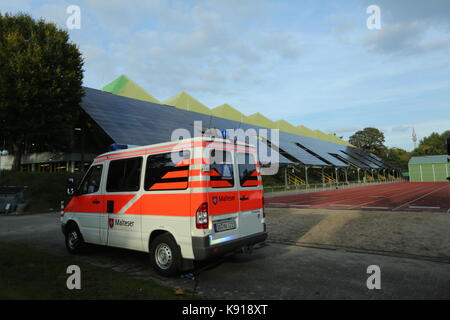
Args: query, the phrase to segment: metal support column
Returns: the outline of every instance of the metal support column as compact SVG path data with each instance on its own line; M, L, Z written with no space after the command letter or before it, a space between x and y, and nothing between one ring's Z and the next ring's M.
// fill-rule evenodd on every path
M308 179L308 166L305 166L305 180L306 186L307 188L309 184Z
M285 169L285 176L284 174L285 180L285 189L289 188L288 187L288 183L287 174L288 166L286 166Z
M338 173L338 167L336 167L335 170L336 180L336 184L340 183L339 182Z

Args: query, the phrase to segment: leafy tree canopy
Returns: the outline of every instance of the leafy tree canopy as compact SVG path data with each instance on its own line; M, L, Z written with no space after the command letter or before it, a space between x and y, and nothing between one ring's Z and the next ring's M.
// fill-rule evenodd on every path
M430 135L421 139L417 148L412 151L412 156L436 155L442 155L447 154L447 147L446 145L447 137L450 137L450 129L440 134L435 132Z
M83 60L77 46L69 42L68 32L58 29L53 23L47 23L43 20L34 20L31 16L24 14L13 15L5 14L0 14L0 137L6 140L7 145L12 149L15 155L15 168L17 169L23 151L30 146L43 150L64 150L74 125L78 118L79 112L79 105L82 96Z
M383 132L376 128L368 127L358 131L349 138L349 142L355 146L362 149L375 154L379 156L383 156L387 148L384 146L385 138Z

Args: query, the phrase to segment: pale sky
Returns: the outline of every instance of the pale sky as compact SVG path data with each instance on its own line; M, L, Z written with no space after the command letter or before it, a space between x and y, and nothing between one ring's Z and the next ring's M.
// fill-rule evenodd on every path
M419 139L434 131L441 132L450 128L450 1L442 0L370 0L328 1L246 0L172 1L166 0L136 1L132 0L62 1L0 0L0 12L24 12L56 23L62 28L66 28L68 5L79 5L81 12L81 30L69 30L72 42L78 44L85 60L85 74L84 85L98 89L124 73L157 98L163 100L183 90L188 92L210 108L227 102L245 114L260 112L273 120L284 119L292 123L348 137L357 130L369 126L380 128L385 133L387 145L412 150L411 132L414 127ZM379 5L381 12L381 30L369 30L366 25L368 5Z

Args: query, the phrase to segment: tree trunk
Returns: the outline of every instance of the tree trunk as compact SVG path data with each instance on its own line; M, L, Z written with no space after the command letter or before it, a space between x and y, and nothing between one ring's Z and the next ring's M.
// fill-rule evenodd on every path
M16 171L20 171L21 165L21 158L23 154L24 149L23 145L24 144L19 142L19 143L13 145L14 162L13 163L12 170Z

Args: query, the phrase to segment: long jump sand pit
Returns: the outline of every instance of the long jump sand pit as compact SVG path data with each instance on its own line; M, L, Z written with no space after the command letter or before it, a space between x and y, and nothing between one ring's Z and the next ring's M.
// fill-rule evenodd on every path
M290 208L266 208L266 221L269 234L269 241L301 245L320 246L324 247L374 251L387 254L420 256L426 258L435 258L450 262L450 214L443 212L385 211L351 210L310 209Z

